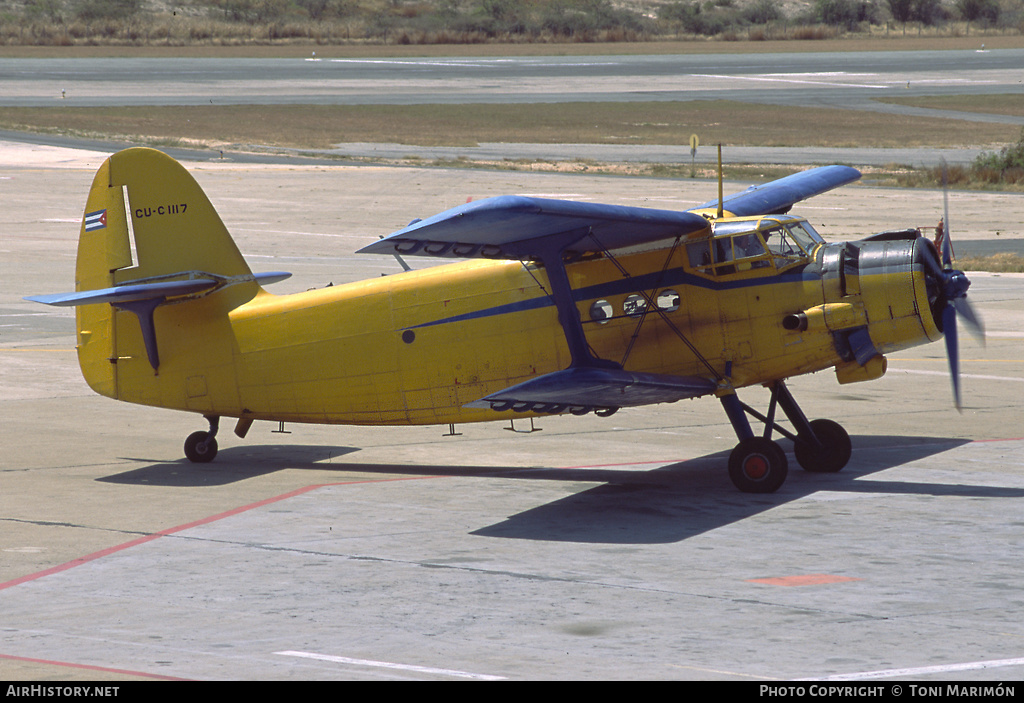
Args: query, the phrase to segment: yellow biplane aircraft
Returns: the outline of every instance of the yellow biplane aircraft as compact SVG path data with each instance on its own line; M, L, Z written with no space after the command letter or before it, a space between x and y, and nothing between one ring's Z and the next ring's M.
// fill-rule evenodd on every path
M960 403L955 319L957 311L978 332L981 326L965 300L969 280L952 268L948 232L941 251L917 230L889 231L854 242L827 244L805 219L786 214L796 202L856 180L861 173L844 165L817 168L745 190L683 212L513 196L471 202L410 225L360 250L367 253L458 258L466 261L278 297L262 288L289 273L253 274L202 189L179 163L157 150L133 147L110 156L100 167L88 196L77 255L76 292L28 298L45 304L77 306L77 349L83 375L94 391L118 400L203 414L210 426L187 437L184 454L194 462L213 460L220 417L238 418L235 432L243 438L254 420L373 425L450 424L563 413L609 415L618 409L709 395L719 398L739 440L728 461L731 479L742 492L774 492L787 476L787 457L771 433L792 439L797 462L807 471L838 472L852 456L849 435L833 420L807 420L783 382L789 377L834 367L840 384L877 379L887 370L884 354L946 337L956 406ZM763 415L739 400L737 390L756 383L772 389L768 411ZM777 405L793 424L792 432L775 422ZM747 415L764 424L763 435L755 435Z

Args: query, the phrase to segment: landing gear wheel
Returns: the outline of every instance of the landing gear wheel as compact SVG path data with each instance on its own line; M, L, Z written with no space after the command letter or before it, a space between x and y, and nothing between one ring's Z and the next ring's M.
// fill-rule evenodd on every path
M729 475L735 486L741 491L749 493L773 493L784 483L788 473L788 462L785 454L779 445L768 439L761 437L753 437L741 441L729 456Z
M852 453L852 444L848 434L842 426L832 420L820 419L809 422L810 426L822 446L818 447L798 437L793 446L798 463L807 471L821 473L831 473L840 471L848 462Z
M203 431L198 431L189 435L186 440L184 446L184 451L187 458L194 463L206 463L212 461L216 455L218 450L217 442L215 438L209 436L210 433Z

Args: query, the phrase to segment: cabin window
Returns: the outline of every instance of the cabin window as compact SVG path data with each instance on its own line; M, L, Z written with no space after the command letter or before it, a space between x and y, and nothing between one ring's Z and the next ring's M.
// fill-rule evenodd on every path
M637 317L645 313L647 305L647 300L643 296L636 294L632 294L627 296L623 304L623 310L629 317Z
M659 309L666 312L675 312L680 306L680 296L675 290L664 290L656 297L656 304Z
M593 303L590 308L590 319L601 324L605 324L613 317L613 306L606 300L598 300Z

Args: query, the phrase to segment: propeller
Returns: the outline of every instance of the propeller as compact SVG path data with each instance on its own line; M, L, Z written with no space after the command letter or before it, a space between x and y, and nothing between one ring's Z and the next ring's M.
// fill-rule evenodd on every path
M962 411L959 371L959 356L957 326L958 315L973 335L984 345L984 330L981 321L967 300L966 296L970 283L964 272L953 269L952 258L951 230L949 217L947 164L942 160L944 212L940 257L924 257L937 289L937 299L934 311L945 337L954 401L957 410Z

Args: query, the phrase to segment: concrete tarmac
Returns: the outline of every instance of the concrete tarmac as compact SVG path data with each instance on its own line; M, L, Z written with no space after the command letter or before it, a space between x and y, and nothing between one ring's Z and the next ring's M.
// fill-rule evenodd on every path
M808 415L841 421L853 437L854 457L838 475L812 475L794 467L779 493L759 497L735 491L724 468L735 438L718 403L709 399L620 411L611 418L555 417L509 427L507 423L417 428L324 427L257 423L245 441L225 432L215 463L195 466L181 458L184 436L206 426L200 417L117 403L93 394L81 380L74 355L74 313L26 302L23 295L71 290L81 208L102 153L0 147L0 188L8 205L0 248L0 407L4 431L0 503L0 679L61 681L162 679L239 680L687 679L769 681L803 679L1016 681L1024 676L1024 603L1019 556L1024 545L1024 356L1024 276L972 274L971 301L987 323L987 346L960 335L965 411L954 411L942 343L892 355L885 378L843 387L827 372L792 379L790 387ZM397 261L351 253L412 220L488 194L519 193L668 208L686 208L715 196L714 182L408 168L190 163L254 270L291 270L295 276L273 288L280 293L399 271ZM942 214L942 193L853 187L815 198L798 209L829 239L854 238L885 229L934 225ZM952 193L950 200L955 241L1020 238L1021 195ZM740 397L763 409L767 394L752 388Z

